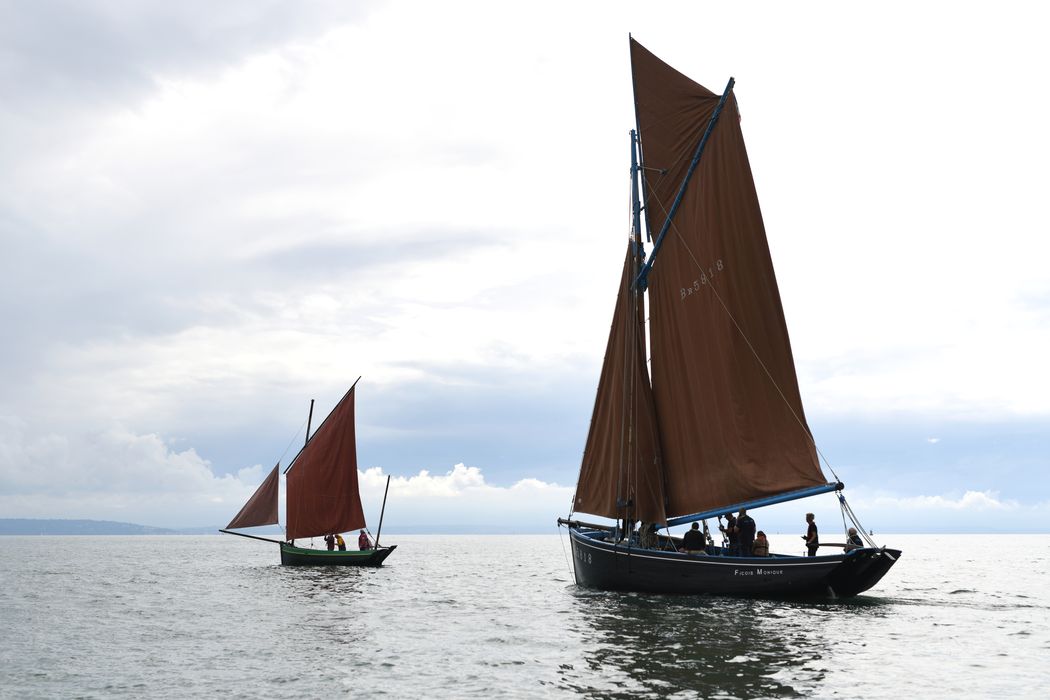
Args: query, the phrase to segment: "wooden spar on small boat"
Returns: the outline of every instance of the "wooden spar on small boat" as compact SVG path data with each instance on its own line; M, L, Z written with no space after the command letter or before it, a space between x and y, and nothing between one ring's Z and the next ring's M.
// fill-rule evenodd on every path
M263 541L275 543L282 544L282 541L248 534L234 531L226 529L220 529L219 532Z
M581 521L563 518L558 518L557 523L560 525L566 525L570 527L577 528L613 531L617 529L615 525L589 523Z
M379 542L385 510L385 505L391 476L388 475L384 492L384 496L381 509L381 513L374 546L377 550L380 547Z

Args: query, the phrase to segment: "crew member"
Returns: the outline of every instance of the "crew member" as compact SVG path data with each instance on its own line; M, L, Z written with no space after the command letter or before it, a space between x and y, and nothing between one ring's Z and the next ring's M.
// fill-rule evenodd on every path
M358 541L359 549L363 551L373 548L372 544L365 530L361 528Z

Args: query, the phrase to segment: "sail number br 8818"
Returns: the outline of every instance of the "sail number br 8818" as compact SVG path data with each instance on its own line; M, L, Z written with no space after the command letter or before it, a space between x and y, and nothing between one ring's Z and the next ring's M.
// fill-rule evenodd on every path
M718 259L713 266L708 267L706 271L701 271L700 276L694 280L690 285L680 289L680 295L682 300L695 293L700 291L701 287L712 281L721 272L726 268L722 259Z

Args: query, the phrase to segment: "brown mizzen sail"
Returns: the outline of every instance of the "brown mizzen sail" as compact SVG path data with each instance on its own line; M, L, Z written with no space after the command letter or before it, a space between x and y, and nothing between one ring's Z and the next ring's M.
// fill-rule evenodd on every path
M574 510L614 518L624 518L660 523L665 521L663 480L652 393L646 365L643 307L640 295L631 288L638 270L637 247L633 240L629 245L620 282L616 305L574 502Z
M253 527L274 524L278 523L279 464L275 466L271 472L228 525L226 529L232 529Z
M287 517L286 536L289 540L345 532L363 527L365 523L358 487L354 403L354 391L352 387L309 440L287 471Z
M685 515L825 483L803 411L788 335L757 196L742 135L736 97L730 94L649 275L651 370L668 499L667 516ZM645 210L654 233L660 229L683 180L697 146L720 97L677 72L632 39L631 52L637 120L644 163Z

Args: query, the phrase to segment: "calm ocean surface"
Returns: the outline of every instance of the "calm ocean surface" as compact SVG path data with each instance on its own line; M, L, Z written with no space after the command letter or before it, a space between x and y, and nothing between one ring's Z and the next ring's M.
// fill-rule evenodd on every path
M0 698L171 697L319 698L324 697L847 697L1047 697L1050 683L1050 536L888 536L878 541L904 549L904 557L875 590L849 601L792 603L737 599L599 593L574 587L566 538L554 536L388 536L386 543L400 545L383 569L299 569L280 566L277 546L228 536L164 537L0 537ZM771 537L776 551L794 551L797 536Z

